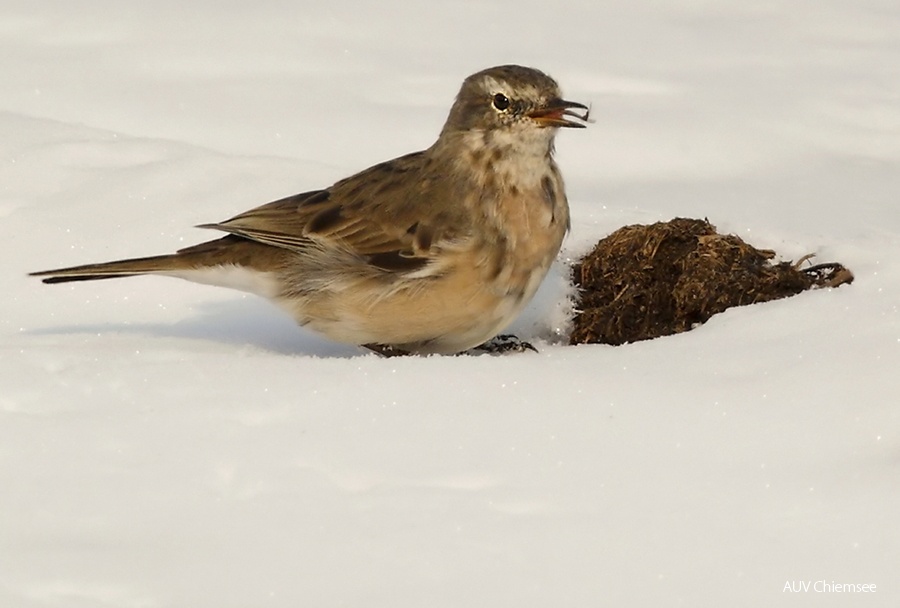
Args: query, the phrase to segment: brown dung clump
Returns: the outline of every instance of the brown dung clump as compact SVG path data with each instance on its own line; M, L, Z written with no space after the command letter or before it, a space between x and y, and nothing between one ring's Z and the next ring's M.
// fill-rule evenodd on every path
M677 218L667 222L623 227L599 242L591 252L574 266L574 280L579 291L571 343L603 343L617 345L687 331L727 308L787 297L815 287L833 287L853 281L853 274L839 264L822 264L799 269L809 256L794 264L787 262L773 264L774 251L756 249L736 236L717 233L715 227L705 220Z

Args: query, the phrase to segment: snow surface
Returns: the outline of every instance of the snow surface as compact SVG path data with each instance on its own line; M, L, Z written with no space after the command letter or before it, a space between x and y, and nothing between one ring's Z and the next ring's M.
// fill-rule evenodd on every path
M19 607L516 606L896 606L900 604L900 415L900 7L895 0L497 2L382 2L5 0L0 7L0 290L0 606ZM257 204L315 187L433 142L463 76L506 61L539 67L558 78L569 98L592 103L596 125L557 138L575 221L565 251L574 256L620 225L697 216L793 260L813 251L820 261L845 262L857 276L854 285L730 311L687 334L619 347L564 347L567 283L557 270L515 329L542 352L517 356L384 359L309 335L262 299L159 277L48 287L25 274L49 267L171 251L210 236L190 226L226 218ZM876 585L876 593L785 592L785 585L819 581Z

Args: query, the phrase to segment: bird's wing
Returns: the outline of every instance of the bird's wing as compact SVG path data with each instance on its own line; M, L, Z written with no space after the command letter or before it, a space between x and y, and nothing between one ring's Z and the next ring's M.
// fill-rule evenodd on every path
M340 248L367 259L374 265L390 270L408 270L425 264L442 244L458 239L468 232L470 219L461 213L448 179L427 167L428 160L422 151L376 165L337 183L327 189L303 193L260 206L220 223L204 224L199 227L217 229L280 248L303 251L311 247Z

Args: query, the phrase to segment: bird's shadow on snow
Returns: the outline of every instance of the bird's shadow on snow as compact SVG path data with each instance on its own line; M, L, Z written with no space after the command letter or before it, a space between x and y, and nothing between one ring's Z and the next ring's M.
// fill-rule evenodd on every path
M253 298L199 303L197 315L172 323L105 323L60 325L30 330L32 335L51 335L111 333L210 341L253 348L285 355L301 355L332 358L349 358L369 353L364 349L332 342L298 326L285 314L267 302Z

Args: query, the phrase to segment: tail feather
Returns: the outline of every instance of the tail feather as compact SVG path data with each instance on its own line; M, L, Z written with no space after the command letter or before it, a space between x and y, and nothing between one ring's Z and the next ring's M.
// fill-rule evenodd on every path
M271 246L234 235L227 236L182 249L173 254L136 258L93 264L75 266L30 273L30 276L42 277L43 282L50 284L80 281L88 281L151 274L169 275L203 283L219 284L258 293L259 289L249 287L245 284L239 285L232 280L221 276L211 277L203 271L225 268L235 268L260 273L266 273L286 265L295 254L285 249Z
M42 282L49 284L117 278L147 274L171 272L186 268L185 258L176 254L122 260L105 263L82 265L29 273L29 276L43 277Z

